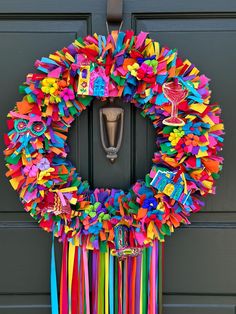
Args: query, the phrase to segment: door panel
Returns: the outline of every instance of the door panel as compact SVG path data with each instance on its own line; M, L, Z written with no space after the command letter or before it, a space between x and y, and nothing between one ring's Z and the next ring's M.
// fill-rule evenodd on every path
M6 293L7 294L41 294L49 293L49 279L50 251L50 243L51 237L40 229L24 223L24 226L13 228L6 227L0 229L0 236L1 240L0 244L1 252L5 253L1 255L0 268L0 275L1 281L0 290L0 294Z
M236 134L232 112L235 112L234 100L234 71L236 67L229 61L234 59L234 55L236 39L236 19L223 14L216 18L199 14L140 14L133 15L133 26L138 32L142 30L149 32L151 37L159 41L161 45L166 45L173 48L177 47L181 57L194 61L199 70L211 78L212 100L219 102L222 108L226 131L225 145L223 153L225 160L223 172L217 186L217 195L207 198L206 205L202 211L192 218L195 223L189 228L176 231L172 237L166 241L165 268L165 313L182 313L234 313L235 305L220 305L226 295L233 295L233 304L236 304L236 287L234 275L234 266L236 259L236 252L233 248L234 246L230 239L234 239L236 235L235 220L236 222L234 195L234 185L235 170L232 166L234 162L234 154L232 150L234 146ZM182 304L177 304L168 296L182 296ZM203 298L215 294L215 299L211 305L207 305L208 300ZM196 304L192 304L195 295L201 295ZM231 222L224 224L225 221Z
M165 290L167 294L200 294L204 295L215 294L222 295L220 294L236 295L236 287L235 283L236 277L235 269L236 257L236 249L233 244L235 235L235 229L225 229L225 230L214 228L195 228L191 227L178 230L171 237L166 240L165 251L166 262L165 267Z
M47 16L48 20L41 20L33 16L31 20L0 21L0 39L1 43L0 62L0 66L1 72L5 74L0 76L0 82L1 90L6 92L1 92L0 96L1 110L1 116L4 121L9 110L13 108L15 102L20 100L23 96L18 94L18 87L24 80L27 73L35 72L34 63L37 59L46 56L50 53L62 48L72 42L78 35L83 36L89 31L89 20L88 16L82 17L78 14L78 20L72 20L61 17L56 19L52 16ZM23 212L15 193L5 178L6 169L3 160L0 165L1 182L4 182L4 189L5 193L1 194L0 212L13 211L18 211ZM0 126L1 135L7 132L5 120ZM77 145L76 132L73 132L72 138L73 146ZM0 150L3 151L4 147L3 142L3 137L1 136Z
M232 304L232 306L223 306L219 304L217 305L212 306L204 305L206 306L195 305L185 306L180 305L176 305L172 304L174 305L164 307L164 309L165 313L172 314L189 314L191 310L191 314L203 314L201 313L208 314L234 314L235 312L235 308Z
M37 225L30 216L25 213L16 193L11 187L4 174L6 170L3 159L1 159L0 171L1 179L0 231L1 268L0 273L0 313L5 314L29 313L33 314L50 313L49 283L50 255L50 248L51 236L39 229ZM1 75L0 80L1 92L0 96L1 110L1 119L5 120L6 115L13 107L15 102L21 99L18 93L18 86L24 81L26 73L35 72L33 65L36 59L62 48L71 43L77 36L84 36L90 32L91 24L89 14L57 15L52 14L42 15L33 14L28 16L23 15L11 16L0 20L0 39L1 43L0 60ZM80 146L77 129L87 127L86 114L81 119L80 125L74 123L69 142L72 147ZM0 124L1 140L0 150L4 150L3 139L3 133L7 133L6 122ZM72 158L77 163L77 148L70 153ZM60 256L60 249L58 245L58 256ZM84 161L88 159L82 156Z

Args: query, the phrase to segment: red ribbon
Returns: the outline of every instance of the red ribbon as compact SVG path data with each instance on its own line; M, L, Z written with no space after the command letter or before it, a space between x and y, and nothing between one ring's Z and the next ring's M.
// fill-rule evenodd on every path
M68 248L68 242L66 238L63 243L62 263L61 269L60 288L60 314L68 314L68 291L67 274L67 270L68 262L67 258Z

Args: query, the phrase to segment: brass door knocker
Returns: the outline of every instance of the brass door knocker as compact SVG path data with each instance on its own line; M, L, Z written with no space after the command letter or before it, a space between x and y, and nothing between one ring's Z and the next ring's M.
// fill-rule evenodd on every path
M104 107L99 110L100 120L100 130L101 140L103 148L106 153L106 156L112 164L118 156L118 153L121 146L123 136L124 116L124 109L119 107Z

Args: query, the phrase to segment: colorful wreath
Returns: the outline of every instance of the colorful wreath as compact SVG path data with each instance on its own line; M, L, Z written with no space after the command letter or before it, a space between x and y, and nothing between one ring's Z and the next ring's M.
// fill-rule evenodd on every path
M73 239L78 245L86 241L88 247L103 250L108 245L118 256L122 248L121 235L125 235L123 246L127 250L124 254L136 254L139 248L150 245L155 238L164 242L164 235L170 235L181 223L188 224L190 213L199 211L204 204L199 198L215 192L214 181L221 169L222 158L216 155L222 148L223 125L220 118L220 109L218 105L210 103L209 79L204 75L200 75L198 69L187 60L183 61L177 55L176 49L160 48L159 43L148 38L148 34L143 32L135 36L133 31L113 32L106 37L96 34L75 40L71 45L35 63L39 73L27 75L26 82L19 88L24 97L8 115L8 127L10 131L5 137L6 148L5 154L8 170L7 174L14 189L18 191L25 210L47 231L53 231L54 235L62 239ZM72 123L91 103L95 97L103 101L110 97L118 97L140 109L142 116L150 118L155 129L157 150L154 155L152 168L143 181L139 180L126 192L120 189L107 189L99 188L91 189L87 181L83 181L67 156L69 149L66 142L68 130Z

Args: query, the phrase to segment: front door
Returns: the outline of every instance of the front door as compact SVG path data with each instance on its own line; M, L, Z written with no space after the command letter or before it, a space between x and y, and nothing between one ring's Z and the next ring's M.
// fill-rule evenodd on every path
M192 225L179 229L166 241L165 248L164 293L164 313L169 314L235 314L236 302L236 248L235 243L236 231L235 184L234 180L235 170L235 142L236 130L234 120L236 114L234 85L236 38L236 3L230 0L220 1L203 0L195 1L184 0L180 1L124 0L124 29L132 27L137 34L141 30L149 32L152 38L172 48L177 47L181 58L188 58L204 73L212 79L211 84L213 101L218 101L222 108L226 131L226 136L224 152L225 162L223 174L217 184L217 195L209 198L202 212L192 217ZM33 65L35 60L69 44L78 36L83 36L94 32L106 34L106 1L53 0L49 1L25 0L17 0L0 2L0 73L1 135L6 132L5 119L7 113L20 98L18 87L24 80L26 74L34 71ZM23 209L21 204L4 175L6 171L2 157L1 163L0 248L0 314L50 314L49 276L51 236L42 231ZM82 177L87 178L93 187L113 187L127 189L137 178L143 178L150 166L153 152L155 147L153 130L150 122L140 117L140 113L121 101L116 103L124 109L124 137L118 158L113 165L107 158L102 148L99 130L99 109L104 105L95 100L93 106L83 114L73 126L70 132L71 157ZM102 82L98 82L96 89L102 90Z

